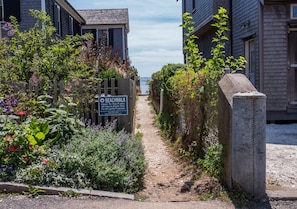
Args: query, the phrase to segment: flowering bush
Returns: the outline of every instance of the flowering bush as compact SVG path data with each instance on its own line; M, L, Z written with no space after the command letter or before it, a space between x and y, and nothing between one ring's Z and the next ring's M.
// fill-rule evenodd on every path
M26 166L32 162L41 152L38 151L39 147L32 146L27 139L26 134L27 129L26 125L11 124L7 124L7 128L1 132L0 149L0 167L1 165L0 174L0 180L5 181L13 173L18 169Z
M19 170L16 175L16 181L18 182L36 185L36 184L77 188L88 188L112 191L116 191L133 192L138 191L141 187L145 171L144 154L143 148L140 140L133 138L123 131L119 132L114 131L115 123L105 127L88 127L83 134L76 134L69 143L61 147L55 147L45 156L36 160L33 164Z
M82 49L81 44L83 40L87 40L90 36L67 36L64 40L56 39L53 35L55 29L52 25L50 18L45 12L31 11L32 16L38 20L32 29L23 32L19 30L16 18L11 18L12 23L5 23L3 27L9 37L0 40L0 77L1 81L0 88L0 181L13 181L31 184L37 184L57 186L66 186L76 188L89 188L130 192L137 191L141 186L145 170L143 150L140 141L133 139L127 133L114 131L114 124L105 128L99 127L85 128L85 124L78 119L79 115L76 105L88 97L88 93L77 101L71 101L76 95L72 95L67 99L65 95L59 96L58 101L53 102L52 97L45 95L40 97L40 93L50 92L50 82L57 78L63 81L70 78L74 81L79 77L90 78L90 82L96 82L100 79L94 79L94 69L87 64L81 55ZM122 69L128 77L136 77L136 69L130 66L129 62L124 63L109 59L110 51L106 47L106 65L115 66L115 70L103 71L97 77L112 78L119 75L117 70ZM26 84L30 84L30 91L22 91ZM99 58L94 54L95 59Z

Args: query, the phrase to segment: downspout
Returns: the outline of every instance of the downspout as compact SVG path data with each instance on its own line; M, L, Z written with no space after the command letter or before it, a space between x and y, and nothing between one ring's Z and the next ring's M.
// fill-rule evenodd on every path
M46 5L45 0L41 0L41 9L42 11L46 11Z
M260 0L259 3L259 24L258 28L259 36L259 78L260 82L259 89L260 92L264 92L264 60L263 56L264 52L263 39L263 29L264 31L263 25L264 27L263 20L263 13L264 3L263 1L263 5Z

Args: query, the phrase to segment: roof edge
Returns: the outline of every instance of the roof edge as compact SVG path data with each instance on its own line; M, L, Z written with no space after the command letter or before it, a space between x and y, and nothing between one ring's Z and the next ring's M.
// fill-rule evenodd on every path
M59 3L69 14L71 14L73 18L74 18L79 22L82 24L86 24L86 21L85 20L77 11L67 0L56 0L58 4Z

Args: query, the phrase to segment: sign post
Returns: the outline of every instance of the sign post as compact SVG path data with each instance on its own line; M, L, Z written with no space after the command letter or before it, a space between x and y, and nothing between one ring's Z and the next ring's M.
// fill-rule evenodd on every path
M116 96L100 96L98 106L99 104L99 115L102 116L111 116L128 115L128 96L126 95L120 95Z

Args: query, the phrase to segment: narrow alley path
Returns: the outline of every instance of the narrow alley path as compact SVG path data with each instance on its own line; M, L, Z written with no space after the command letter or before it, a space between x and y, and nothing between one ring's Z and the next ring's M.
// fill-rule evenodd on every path
M198 197L193 188L183 194L181 190L191 179L191 174L187 174L186 168L184 168L173 160L163 140L160 136L157 129L154 125L154 115L152 108L149 103L147 96L139 96L137 101L136 126L137 127L136 132L138 131L143 134L143 143L145 151L145 156L148 167L146 176L145 177L145 189L139 193L146 197L146 201L152 201L156 202L163 201L175 201L173 202L197 200Z

